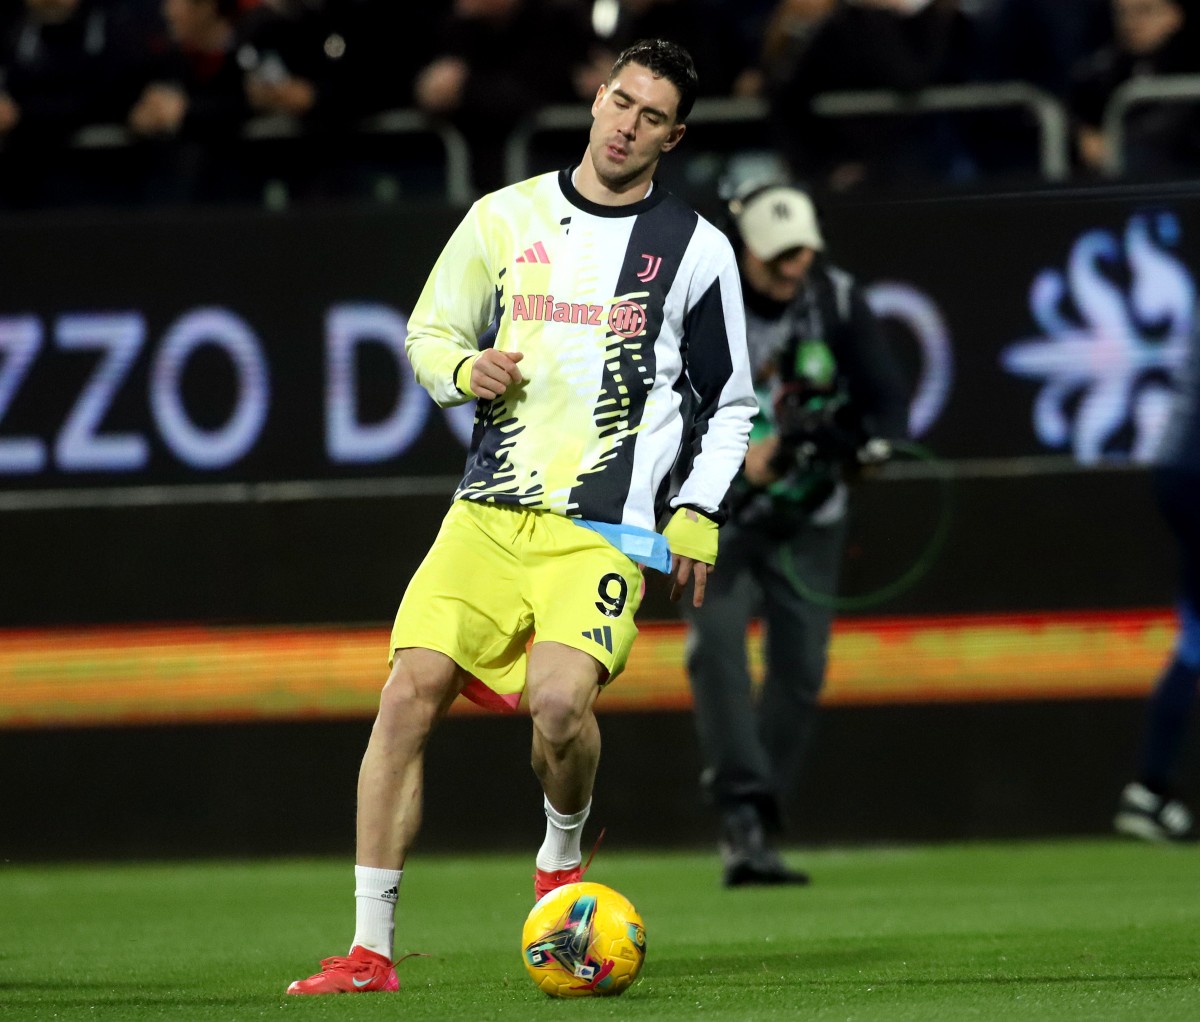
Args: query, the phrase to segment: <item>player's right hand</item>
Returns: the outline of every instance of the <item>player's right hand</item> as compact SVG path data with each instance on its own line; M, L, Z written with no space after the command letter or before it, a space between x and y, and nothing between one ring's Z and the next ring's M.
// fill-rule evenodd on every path
M473 394L481 399L492 399L505 393L510 385L524 383L524 378L517 365L524 357L522 352L507 352L492 348L484 350L471 366L470 387Z

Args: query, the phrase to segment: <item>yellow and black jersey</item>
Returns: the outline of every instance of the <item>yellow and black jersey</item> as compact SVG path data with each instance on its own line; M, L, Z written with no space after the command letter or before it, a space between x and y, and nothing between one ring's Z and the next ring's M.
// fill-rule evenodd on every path
M742 461L756 404L748 365L742 298L734 253L724 234L657 184L645 199L627 206L598 205L579 195L565 171L533 178L483 196L472 207L443 249L410 319L406 348L417 379L441 406L467 401L453 381L456 368L482 345L524 354L519 367L526 381L493 401L479 400L470 455L456 498L540 508L568 516L652 529L667 497L672 468L683 452L691 469L671 501L716 513Z

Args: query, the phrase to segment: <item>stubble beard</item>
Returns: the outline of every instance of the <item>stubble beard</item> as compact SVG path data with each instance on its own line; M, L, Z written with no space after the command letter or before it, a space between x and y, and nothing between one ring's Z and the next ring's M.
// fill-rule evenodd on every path
M637 183L639 178L645 175L647 180L652 176L653 163L643 163L632 169L627 166L619 171L615 171L607 169L602 158L593 149L591 157L594 171L600 183L607 189L615 194L622 194ZM647 175L647 167L651 168L651 173Z

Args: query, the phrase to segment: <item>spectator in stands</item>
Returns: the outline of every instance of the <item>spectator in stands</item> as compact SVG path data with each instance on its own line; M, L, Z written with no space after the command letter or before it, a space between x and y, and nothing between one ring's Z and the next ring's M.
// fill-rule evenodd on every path
M1177 383L1163 441L1152 474L1160 510L1174 535L1179 563L1179 629L1175 644L1147 704L1147 718L1136 778L1121 793L1114 824L1118 832L1153 841L1182 841L1194 838L1192 813L1173 796L1179 764L1194 713L1200 676L1200 306L1192 323L1190 351Z
M1112 39L1111 0L993 0L987 0L976 17L980 44L976 50L975 77L991 81L1025 81L1061 98L1067 97L1071 81L1071 70L1085 57Z
M1077 69L1071 89L1071 109L1076 121L1076 140L1079 162L1089 170L1103 169L1111 156L1103 130L1104 111L1118 87L1134 78L1200 72L1200 14L1192 0L1113 0L1115 41L1094 53ZM1194 105L1145 103L1131 110L1125 118L1125 156L1127 172L1142 175L1157 175L1200 167L1200 117Z
M1112 39L1112 25L1109 0L986 0L975 17L979 41L972 58L972 77L986 83L1024 81L1065 102L1069 91L1071 71L1084 57ZM1032 180L1037 173L1041 129L1031 111L1025 108L982 108L971 113L968 124L972 154L980 175Z
M385 110L413 105L413 79L428 49L428 39L447 13L448 4L429 3L407 6L391 0L266 0L246 17L239 61L247 75L249 103L256 112L287 115L326 122L342 122Z
M948 130L948 119L931 114L913 118L894 115L827 118L812 113L811 100L819 94L837 90L894 90L910 92L935 85L961 82L968 75L963 63L973 46L972 26L956 0L839 0L833 11L818 25L794 63L773 89L772 114L780 145L796 175L817 187L844 190L860 186L946 178L967 173L965 149Z
M568 0L454 0L453 9L434 42L436 58L419 72L414 89L417 106L433 115L446 117L463 131L472 147L474 183L478 189L489 190L504 184L503 144L523 117L543 106L592 99L605 78L612 59L594 34L585 8Z
M98 0L26 0L23 14L11 22L0 53L4 89L0 96L0 132L11 138L34 137L41 143L64 141L85 124L122 119L132 99L130 80L124 71L129 41L119 10Z
M781 0L710 0L725 11L732 20L734 27L733 45L742 53L751 54L754 62L760 64L765 36Z
M668 38L684 46L693 56L701 83L701 96L739 96L758 95L764 90L758 52L744 44L737 17L731 6L718 0L619 0L616 22L606 40L613 49L618 51L642 38Z
M786 77L799 54L807 47L811 36L823 21L837 7L837 0L779 0L764 24L762 35L760 60L764 73L770 82Z
M250 108L257 114L294 118L294 135L255 142L252 151L262 174L287 183L290 193L308 196L368 192L372 178L364 150L369 141L357 130L365 116L414 104L413 79L428 53L430 35L448 12L448 3L397 4L394 0L266 0L243 19L243 43L238 55Z
M243 8L241 0L163 0L162 9L170 44L157 54L157 61L147 74L147 82L126 121L134 135L156 145L152 151L159 161L156 198L187 201L249 198L251 185L234 155L250 110L237 57L240 42L238 28Z
M238 25L242 9L241 0L163 0L162 12L173 47L162 60L129 116L129 125L136 134L148 136L178 134L207 141L229 140L239 134L249 110L237 57L239 44Z
M124 7L99 0L28 0L7 19L7 31L0 45L0 138L4 139L2 175L5 200L10 204L26 205L65 200L70 189L66 150L76 132L87 124L122 121L136 96L141 37Z

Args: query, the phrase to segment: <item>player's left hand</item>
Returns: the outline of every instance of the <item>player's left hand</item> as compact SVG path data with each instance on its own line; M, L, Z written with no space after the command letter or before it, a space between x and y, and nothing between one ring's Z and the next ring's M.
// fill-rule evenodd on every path
M685 556L674 554L672 558L672 567L671 571L672 583L670 594L670 602L678 602L687 586L689 579L694 580L692 606L698 609L703 604L708 575L714 570L714 566Z

